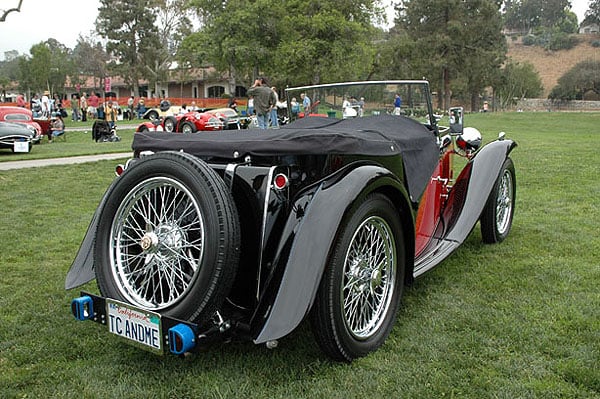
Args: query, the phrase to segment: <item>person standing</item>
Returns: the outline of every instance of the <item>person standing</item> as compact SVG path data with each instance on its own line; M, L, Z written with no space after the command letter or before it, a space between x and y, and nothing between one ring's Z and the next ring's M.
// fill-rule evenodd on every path
M97 118L98 116L99 98L95 93L96 92L91 92L91 94L87 102L88 104L88 115L92 118Z
M17 97L17 101L16 102L18 107L25 108L26 106L26 102L23 94L19 93Z
M254 114L254 98L251 96L249 96L247 104L247 116L250 117Z
M108 101L106 108L104 111L105 120L109 123L111 129L114 129L116 125L117 117L117 109L114 108L113 105L112 101Z
M297 120L299 115L300 109L300 105L295 97L293 97L290 104L291 106L291 111L292 121Z
M305 117L309 116L311 109L311 100L305 93L301 93L300 97L301 97L304 111L304 115Z
M268 85L264 77L255 80L253 86L247 91L248 95L254 97L254 107L256 111L258 124L260 129L267 129L270 110L275 106L275 96L273 90Z
M87 103L86 94L84 93L83 92L80 98L79 103L79 104L81 112L81 120L82 122L86 122L87 120L87 110L88 106Z
M127 105L129 113L128 118L130 121L134 119L134 96L130 96L130 97L128 100Z
M276 129L280 128L279 127L278 120L278 107L277 105L279 101L278 95L275 86L271 88L274 94L275 98L275 104L272 108L270 112L270 127Z
M402 100L399 94L397 93L396 92L394 103L394 115L401 115L401 108Z
M73 121L77 122L81 119L80 112L80 103L78 94L73 94L71 97L72 120Z
M41 105L41 101L38 94L36 93L30 101L30 107L34 117L36 118L41 116L41 112L42 108Z
M44 91L42 96L41 99L41 116L48 119L50 118L51 112L50 98L49 97L50 93L47 89L46 91Z

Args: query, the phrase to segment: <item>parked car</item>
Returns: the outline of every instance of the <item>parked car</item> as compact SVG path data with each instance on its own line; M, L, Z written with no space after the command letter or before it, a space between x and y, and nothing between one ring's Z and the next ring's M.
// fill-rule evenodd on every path
M29 127L36 134L32 140L33 143L39 143L43 135L46 134L42 126L43 124L50 131L50 121L40 123L40 120L34 120L32 112L28 109L15 106L0 106L0 121L5 122L20 123Z
M143 119L148 119L151 121L157 120L162 118L163 119L169 116L175 116L181 113L181 106L177 106L173 105L167 100L162 100L158 107L150 108L145 111L142 116Z
M242 128L240 122L240 118L238 114L233 108L223 108L211 109L204 111L214 115L219 118L223 122L224 130L237 130Z
M36 136L36 132L32 128L21 123L4 122L0 122L0 148L9 148L14 152L27 152L31 151L33 142Z
M146 132L150 131L157 132L176 132L188 134L200 131L212 131L223 130L224 126L224 121L215 114L204 112L189 112L182 115L164 117L147 122L141 123L136 130L136 132Z
M432 106L428 81L376 81L333 84L286 89L288 99L305 93L327 110L326 117L305 117L275 130L235 130L203 135L142 132L133 137L134 158L117 167L118 175L101 200L66 279L67 290L96 279L100 293L83 292L72 301L72 314L79 320L90 320L103 324L108 331L150 350L180 354L195 351L215 342L243 339L272 348L307 318L322 352L336 360L349 362L381 347L392 330L405 286L452 254L464 241L479 221L484 243L499 243L507 237L512 226L516 188L515 168L510 156L517 143L500 134L498 139L483 146L480 132L464 125L462 108L449 109L449 128L440 127ZM360 117L337 120L345 94L366 98ZM402 116L387 114L395 94L403 96Z

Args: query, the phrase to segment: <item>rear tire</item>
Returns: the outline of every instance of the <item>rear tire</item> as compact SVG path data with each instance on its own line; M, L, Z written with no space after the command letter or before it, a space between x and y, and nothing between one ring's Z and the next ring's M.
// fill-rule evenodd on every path
M511 159L507 158L503 165L480 217L480 225L483 242L489 244L498 243L504 240L508 235L512 225L516 195L516 178L514 165Z
M96 279L102 295L169 316L202 324L210 319L228 293L236 273L240 241L240 230L237 212L232 198L223 181L206 163L186 153L163 152L145 158L132 165L116 182L100 214L94 250Z
M314 336L321 349L330 357L336 360L349 362L356 358L364 356L380 347L385 341L393 327L403 290L405 267L404 239L397 212L392 202L380 193L369 196L341 225L327 267L321 281L318 293L310 315L311 324Z

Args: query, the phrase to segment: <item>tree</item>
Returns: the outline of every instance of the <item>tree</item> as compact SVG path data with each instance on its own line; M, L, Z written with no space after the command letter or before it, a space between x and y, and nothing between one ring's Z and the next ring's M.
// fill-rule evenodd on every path
M76 45L72 53L73 60L76 67L75 73L69 76L73 85L85 83L85 77L90 76L94 77L94 85L100 85L101 79L108 75L107 64L109 60L109 56L104 49L101 43L90 36L84 37L80 35Z
M592 18L592 20L596 22L600 22L600 0L591 0L589 4L589 7L585 15L587 21L587 18Z
M563 27L568 30L564 33L573 33L567 31L572 29L571 1L570 0L506 0L504 3L504 22L507 28L518 29L525 32L537 28L544 28Z
M265 71L265 67L269 64L277 45L283 38L280 33L281 23L284 10L281 2L270 0L258 0L250 2L239 0L216 1L210 0L197 0L194 4L197 13L204 16L204 25L202 31L194 35L195 47L201 59L196 60L202 63L210 62L219 71L227 75L230 82L230 90L234 88L240 78L245 79L249 82L251 77ZM187 46L191 46L188 40Z
M266 74L281 84L305 84L336 80L342 77L367 77L364 66L370 66L372 62L371 38L374 30L370 23L372 15L379 15L375 0L336 0L325 2L318 0L288 0L284 1L268 0L245 1L241 0L196 0L194 4L198 14L202 15L205 24L201 32L194 34L194 40L184 40L184 46L189 49L195 48L202 55L201 60L213 63L217 69L228 74L231 80L245 79L249 84L256 75Z
M377 51L372 42L377 33L371 22L371 14L380 12L376 2L360 0L340 0L325 2L316 0L304 1L289 1L287 5L290 10L283 20L282 27L284 40L278 45L276 54L279 70L272 70L273 75L278 76L280 80L286 79L288 84L315 84L334 81L360 79L365 79L370 73Z
M22 88L32 90L38 92L48 90L54 93L62 93L67 76L73 73L73 64L70 59L69 50L54 39L49 39L48 41L39 43L30 48L31 58L23 57L19 58L20 74L19 80Z
M191 13L190 11L189 0L157 0L155 11L157 16L156 23L160 45L154 49L153 61L146 65L147 72L155 84L155 92L158 93L158 82L165 81L170 77L169 72L175 58L178 49L182 42L183 38L192 32Z
M111 64L112 71L120 75L136 95L138 94L138 83L141 78L155 79L148 71L147 66L153 67L161 45L155 23L156 18L155 7L158 3L154 0L140 0L132 2L125 0L101 0L96 24L99 35L108 40L106 47L107 52L115 57L118 61Z
M526 98L536 98L543 92L543 88L540 76L531 63L521 63L509 61L501 71L499 81L495 86L495 95L499 102L501 108L505 108L510 105L514 105L519 100Z
M583 99L586 94L592 92L596 98L600 95L600 61L589 59L579 63L559 78L558 83L551 91L549 98L554 99L566 100Z
M454 0L405 0L400 3L394 34L390 40L400 35L405 49L408 41L414 43L407 46L414 50L411 61L417 72L429 79L434 90L443 93L438 98L438 107L444 109L449 107L453 89L452 84L459 85L459 79L463 79L463 85L468 92L471 99L478 97L479 92L493 81L493 77L503 61L506 51L506 43L501 31L499 4L489 0L474 0L470 1Z

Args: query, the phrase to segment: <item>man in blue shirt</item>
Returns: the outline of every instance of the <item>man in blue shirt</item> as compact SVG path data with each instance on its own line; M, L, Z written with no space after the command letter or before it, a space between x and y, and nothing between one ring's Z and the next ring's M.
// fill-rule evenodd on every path
M395 95L394 106L394 115L400 115L401 113L401 106L402 100L399 94L397 94Z
M300 98L301 96L305 116L308 116L310 112L311 105L311 101L309 97L304 93L301 93Z

